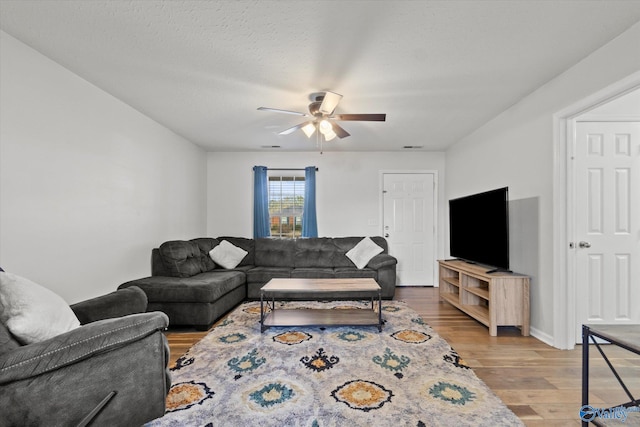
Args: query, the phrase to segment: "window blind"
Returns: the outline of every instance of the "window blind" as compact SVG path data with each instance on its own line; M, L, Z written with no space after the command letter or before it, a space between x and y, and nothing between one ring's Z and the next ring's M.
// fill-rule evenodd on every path
M303 176L270 176L268 182L269 211L272 237L291 238L301 237L303 206L304 208L305 180Z

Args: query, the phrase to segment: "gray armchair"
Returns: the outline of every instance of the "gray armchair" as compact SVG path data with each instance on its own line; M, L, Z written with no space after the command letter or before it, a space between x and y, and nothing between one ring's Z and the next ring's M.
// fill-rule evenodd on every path
M162 332L168 325L168 317L162 312L146 313L147 299L143 291L133 287L70 306L83 326L45 341L22 346L0 322L0 426L69 426L80 425L111 426L138 426L164 414L166 396L171 383L168 368L168 344Z

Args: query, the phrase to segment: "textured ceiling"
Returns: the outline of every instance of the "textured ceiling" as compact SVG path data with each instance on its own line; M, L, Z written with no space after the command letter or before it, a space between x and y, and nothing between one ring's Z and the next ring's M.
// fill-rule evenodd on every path
M394 151L407 145L422 146L424 150L443 150L640 21L640 0L542 1L202 1L0 0L0 29L13 36L184 137L210 151L261 150L276 144L289 151L315 150L315 137L311 142L300 131L282 137L278 132L303 121L301 117L255 110L261 106L306 112L310 94L327 89L344 95L336 113L387 113L387 122L340 122L352 137L325 143L324 151Z

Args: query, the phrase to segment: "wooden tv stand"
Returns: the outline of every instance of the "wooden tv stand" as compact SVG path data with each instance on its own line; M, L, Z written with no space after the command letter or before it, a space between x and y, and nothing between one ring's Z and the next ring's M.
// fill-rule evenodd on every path
M497 336L497 326L519 326L523 336L529 336L530 309L529 300L529 289L530 281L529 277L519 274L504 272L496 272L487 274L489 267L472 264L459 260L439 260L439 296L444 300L488 327L490 336Z

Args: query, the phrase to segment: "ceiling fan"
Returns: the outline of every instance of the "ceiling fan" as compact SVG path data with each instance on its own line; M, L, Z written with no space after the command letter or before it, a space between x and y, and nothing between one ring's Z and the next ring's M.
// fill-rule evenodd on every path
M309 139L317 129L327 142L337 137L342 139L351 135L346 130L336 123L336 121L386 121L386 114L334 114L335 109L342 97L342 95L328 91L311 95L312 102L309 105L309 114L294 111L263 107L259 107L258 110L269 111L296 115L306 117L311 117L312 119L282 131L279 135L289 135L300 128Z

